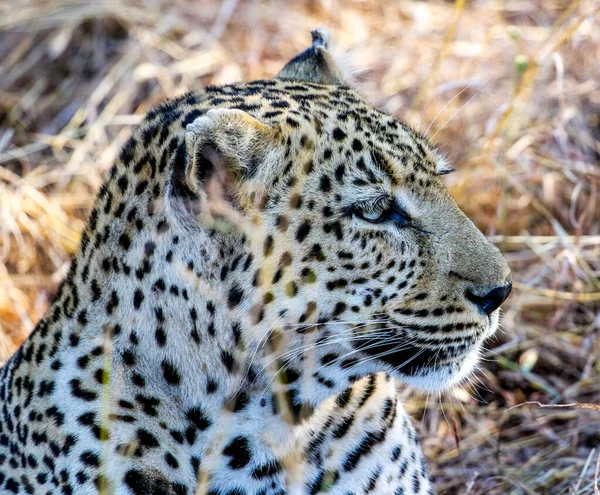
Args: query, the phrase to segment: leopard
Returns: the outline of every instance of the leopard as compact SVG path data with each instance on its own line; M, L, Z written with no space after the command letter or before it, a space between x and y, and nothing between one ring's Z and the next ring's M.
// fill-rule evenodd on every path
M333 494L434 494L416 430L398 395L398 383L432 392L459 384L476 366L485 340L497 330L500 307L511 291L511 272L503 256L458 207L441 178L453 168L423 135L370 104L345 77L330 49L327 31L316 29L309 47L289 61L276 78L208 87L172 99L150 111L128 138L99 190L76 253L51 305L26 341L0 370L0 494L234 495Z

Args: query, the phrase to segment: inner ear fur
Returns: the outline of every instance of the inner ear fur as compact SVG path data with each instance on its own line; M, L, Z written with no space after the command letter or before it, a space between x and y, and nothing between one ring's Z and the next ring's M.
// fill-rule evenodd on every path
M187 158L184 180L186 187L199 196L212 179L224 184L236 183L241 177L252 177L259 165L266 157L268 150L275 146L278 134L276 129L261 122L243 111L235 109L211 109L186 127L185 142L186 142Z

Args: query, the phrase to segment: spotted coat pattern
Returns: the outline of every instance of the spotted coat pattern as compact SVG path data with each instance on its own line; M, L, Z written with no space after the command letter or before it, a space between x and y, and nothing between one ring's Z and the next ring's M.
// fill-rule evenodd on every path
M78 251L51 307L28 339L0 372L0 494L67 494L273 495L286 493L375 494L423 494L432 493L416 432L397 397L395 379L432 390L452 385L471 370L483 339L496 330L498 311L487 306L492 289L506 286L510 274L503 259L456 206L438 177L446 167L427 141L402 123L369 105L356 91L342 83L321 38L310 49L295 58L277 79L215 87L176 98L151 111L126 143L97 196Z

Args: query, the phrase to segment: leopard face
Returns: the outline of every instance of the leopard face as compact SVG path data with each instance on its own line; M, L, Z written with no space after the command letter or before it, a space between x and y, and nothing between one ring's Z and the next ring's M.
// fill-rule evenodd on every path
M278 341L271 354L280 358L280 366L306 370L331 389L373 372L385 371L413 385L436 390L455 384L473 369L484 340L498 328L499 307L511 291L510 270L500 253L461 211L439 178L450 169L424 137L365 102L357 92L343 85L285 82L257 82L235 90L237 98L245 90L243 111L235 101L228 106L223 94L214 95L225 108L213 109L188 126L188 147L195 160L187 174L196 174L187 183L194 183L200 169L204 182L198 193L206 205L199 207L201 222L215 223L211 207L218 218L229 216L232 231L243 231L250 252L260 262L253 281L254 304L247 306L260 341Z

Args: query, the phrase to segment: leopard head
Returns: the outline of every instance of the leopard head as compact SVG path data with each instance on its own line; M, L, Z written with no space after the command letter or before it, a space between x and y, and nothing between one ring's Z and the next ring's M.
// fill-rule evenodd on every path
M438 390L455 384L473 369L485 339L498 327L499 308L511 291L511 274L505 259L458 207L439 177L451 169L428 141L412 129L366 102L355 90L345 85L326 46L324 33L316 31L310 48L289 62L277 79L238 85L233 98L222 89L211 98L218 102L186 127L187 165L180 179L198 203L195 220L201 228L211 230L232 248L231 260L250 254L256 264L252 276L229 277L220 290L235 300L232 307L248 325L248 333L293 376L308 369L325 393L341 389L363 375L383 370L414 386Z

